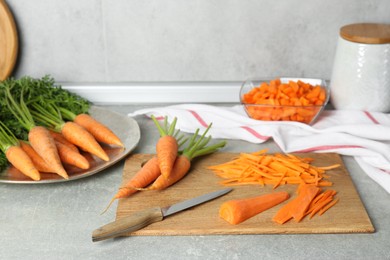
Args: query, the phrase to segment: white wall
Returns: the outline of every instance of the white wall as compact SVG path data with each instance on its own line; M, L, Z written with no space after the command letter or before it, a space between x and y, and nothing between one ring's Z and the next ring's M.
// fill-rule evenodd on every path
M145 81L241 81L249 77L266 77L281 76L330 78L331 71L339 29L342 25L359 22L375 22L390 23L390 0L281 0L277 1L257 0L113 0L8 0L7 2L15 17L20 35L20 56L14 75L16 77L27 75L38 77L49 74L60 82L94 82L103 83Z

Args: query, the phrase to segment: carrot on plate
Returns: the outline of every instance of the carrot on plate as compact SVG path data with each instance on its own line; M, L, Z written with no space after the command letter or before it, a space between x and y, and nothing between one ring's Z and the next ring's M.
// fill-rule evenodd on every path
M60 142L56 141L55 142L56 146L58 150L59 155L62 162L66 164L72 165L85 170L90 168L90 164L88 160L81 154L77 151L72 150L72 149Z
M117 192L113 197L106 208L102 213L106 212L114 201L121 198L126 198L137 192L139 188L143 188L150 184L154 181L159 177L161 173L157 157L153 157L147 161L135 175L122 186L121 186Z
M20 146L18 140L6 126L3 122L0 122L0 147L1 151L5 154L8 161L17 169L25 175L36 181L40 180L41 177L39 172L31 159L27 154Z
M20 146L27 154L31 159L33 162L33 163L40 173L41 172L54 172L52 168L46 162L33 148L30 144L25 141L21 140L19 142Z
M107 126L90 115L85 113L82 113L77 115L70 111L62 107L58 107L61 113L66 119L70 120L83 127L94 136L95 139L99 142L112 145L116 145L124 148L124 145L120 138Z
M236 225L250 218L283 202L289 198L289 194L285 191L281 191L248 198L237 199L224 202L220 207L219 212L219 216L231 224Z
M11 93L9 87L5 89L6 98L5 102L11 112L14 116L19 122L28 132L28 139L31 145L34 149L46 162L46 163L52 167L54 172L66 179L70 178L69 177L61 162L54 140L47 128L35 124L35 121L29 109L24 101L23 94L23 88L19 103L15 101Z
M49 130L51 135L53 136L54 140L63 144L67 146L76 152L79 152L79 150L76 145L73 144L67 140L66 139L61 133L51 130Z
M58 108L53 103L49 103L44 106L36 102L30 103L31 113L38 121L44 124L49 126L52 130L60 132L64 136L66 140L72 143L81 149L94 155L105 161L109 161L109 157L101 146L92 135L86 129L79 125L71 121L64 122Z
M202 135L197 139L199 129L197 129L190 139L188 145L183 150L181 154L177 156L170 175L168 179L161 174L149 187L140 190L160 190L165 189L182 179L189 171L191 167L191 162L194 158L215 152L226 145L226 141L222 141L212 145L207 146L207 145L211 139L211 136L205 137L207 133L211 126L211 123Z

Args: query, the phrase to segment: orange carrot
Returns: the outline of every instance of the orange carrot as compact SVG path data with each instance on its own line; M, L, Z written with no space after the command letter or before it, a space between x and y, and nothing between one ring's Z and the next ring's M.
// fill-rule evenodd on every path
M289 198L289 194L283 191L281 192L271 193L254 197L232 200L226 202L221 205L219 212L219 216L224 219L231 224L234 225L238 224L256 215L277 205L281 203Z
M39 172L54 172L52 168L46 162L32 147L31 145L24 141L20 141L20 146L27 154L31 159L33 163Z
M162 174L154 181L152 185L148 187L140 190L160 190L165 189L182 179L189 171L191 167L191 162L194 158L215 152L215 151L224 146L225 146L226 142L224 141L208 146L207 145L211 139L211 135L205 139L205 136L212 125L210 124L201 137L197 139L199 129L197 129L190 139L189 143L183 151L176 159L173 166L172 171L168 178L164 177Z
M162 176L167 179L170 177L174 163L178 154L179 145L176 138L174 136L175 127L177 119L174 118L172 123L168 129L167 122L167 117L165 117L164 124L164 128L160 126L160 125L153 115L151 117L157 127L160 134L160 137L156 145L156 152L160 167Z
M143 188L145 187L154 181L160 176L161 172L159 166L157 157L153 157L145 163L139 171L128 181L121 187L111 200L109 204L102 214L107 211L113 202L117 199L126 198L138 191L137 187L138 188Z
M73 121L77 124L83 127L94 136L97 141L100 142L108 144L115 145L122 147L124 147L124 145L118 136L109 128L91 116L87 114L80 114L75 117Z
M147 188L147 190L162 190L172 185L184 177L188 172L191 166L191 162L189 158L187 156L183 155L179 155L175 161L173 168L169 177L169 179L165 178L162 174L154 181L152 185Z
M30 144L34 149L46 162L49 165L53 168L54 172L66 179L68 179L68 175L63 167L59 157L57 149L55 145L54 140L49 131L45 127L41 126L36 126L34 119L30 110L27 106L23 99L23 88L22 93L19 103L15 101L11 93L9 88L5 88L6 98L6 104L11 112L14 116L25 129L29 131L28 138Z
M333 190L328 190L321 193L319 188L314 185L304 184L298 188L298 196L294 199L289 202L277 211L272 220L277 223L283 224L293 218L298 222L302 220L305 216L310 215L310 220L318 211L320 216L322 214L335 204L337 203L338 199L334 200L333 199L334 194L337 192Z
M321 167L317 167L309 163L313 162L313 158L300 158L297 156L289 154L266 154L266 150L253 153L242 153L237 157L228 162L217 165L208 166L208 169L212 170L216 175L227 180L225 180L220 183L224 185L253 184L257 184L262 186L265 184L270 184L274 185L274 189L281 185L288 184L314 183L318 186L328 186L333 184L325 179L329 177L324 173L328 170L331 170L341 166L339 164Z
M73 150L77 152L79 152L79 151L76 145L73 144L67 140L66 139L61 133L51 130L49 130L51 135L53 136L54 140L59 142L67 146Z
M63 167L55 142L51 135L50 136L49 130L44 127L40 126L36 126L29 131L28 138L31 145L34 149L46 162L46 163L52 167L54 172L66 179L70 178L67 173Z
M87 159L81 154L77 151L77 152L60 142L56 141L55 142L61 161L64 163L72 165L85 170L90 168L90 165Z
M79 125L70 121L63 124L61 128L61 133L68 141L81 148L81 149L94 155L105 161L109 161L109 158L107 154L93 136L89 132Z
M39 171L38 171L30 158L24 151L20 146L10 146L6 151L5 153L8 160L13 166L19 170L25 175L36 181L40 180L40 175Z

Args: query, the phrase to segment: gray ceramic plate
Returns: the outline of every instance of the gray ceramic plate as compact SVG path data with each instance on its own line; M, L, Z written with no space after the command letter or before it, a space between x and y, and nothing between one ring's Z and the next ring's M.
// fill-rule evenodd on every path
M69 176L69 179L64 179L56 174L48 173L41 173L41 181L34 181L25 176L13 167L9 167L9 168L0 173L0 182L5 183L30 184L51 183L69 181L87 177L98 173L116 163L128 155L131 151L135 149L140 139L140 130L138 124L134 119L100 107L92 106L89 113L95 118L110 128L113 132L117 134L124 144L126 148L120 148L112 146L102 146L109 156L111 161L106 162L96 157L89 154L84 154L89 161L91 166L89 170L82 170L75 167L65 166Z

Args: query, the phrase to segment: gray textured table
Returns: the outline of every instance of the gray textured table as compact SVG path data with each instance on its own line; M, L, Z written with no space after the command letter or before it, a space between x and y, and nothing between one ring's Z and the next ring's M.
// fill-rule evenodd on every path
M113 220L115 215L116 202L107 214L99 215L116 190L121 180L123 165L123 161L104 171L90 177L65 183L34 185L0 184L0 203L1 207L0 222L0 259L170 259L335 259L390 259L390 195L367 176L358 166L353 158L343 157L349 171L376 230L373 234L321 234L299 235L255 235L195 236L146 236L121 238L94 243L91 240L91 234L94 229ZM133 153L153 153L158 134L151 120L141 117L135 117L141 129L141 141ZM271 142L259 145L238 141L229 141L229 145L223 150L228 152L255 151L265 147L271 152L280 150ZM145 105L107 106L108 109L124 114L145 107Z

